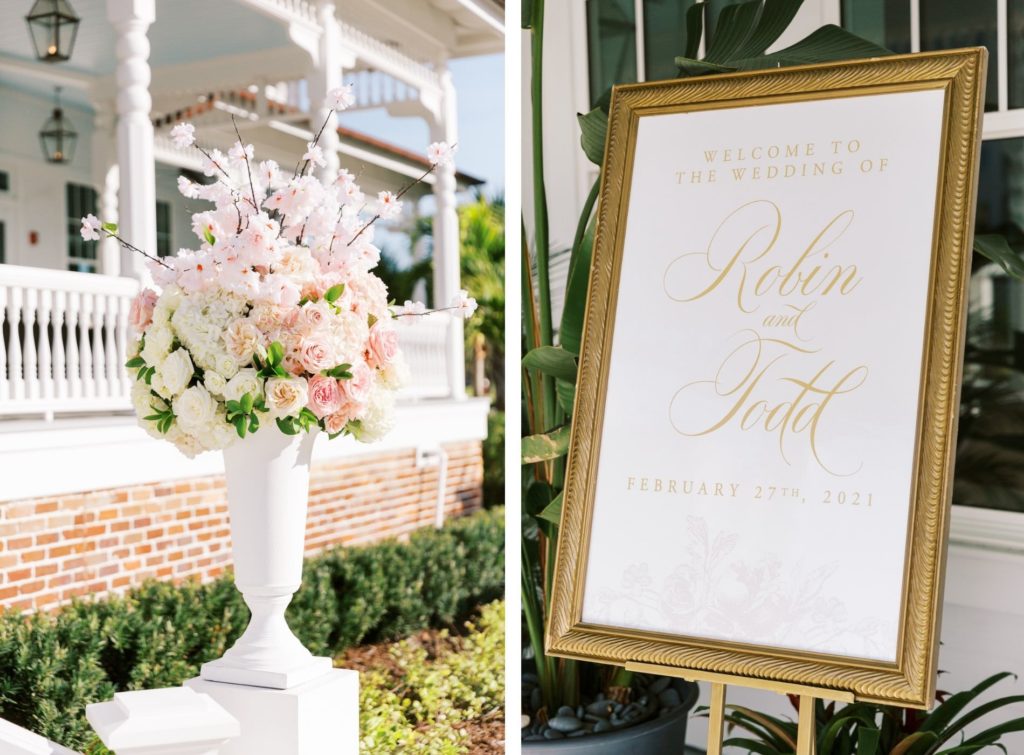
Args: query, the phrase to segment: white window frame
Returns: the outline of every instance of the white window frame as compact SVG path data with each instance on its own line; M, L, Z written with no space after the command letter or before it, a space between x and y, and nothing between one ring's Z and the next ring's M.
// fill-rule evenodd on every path
M961 505L954 505L949 538L952 543L1005 552L1024 553L1024 513ZM988 64L997 68L998 109L984 114L982 140L991 140L1024 137L1024 108L1009 109L1008 104L1008 27L1007 0L997 0L997 54ZM806 0L796 18L773 48L778 49L793 43L825 24L841 25L841 0ZM584 72L574 80L576 103L589 103L589 55L586 44L586 0L571 0L572 27L583 38L583 43L575 45L577 58L574 70ZM644 16L643 0L634 0L637 41L636 46L638 81L645 81ZM920 52L920 0L906 0L910 4L911 52ZM585 160L577 160L577 185L583 193L597 177L598 169ZM703 55L703 39L699 50Z

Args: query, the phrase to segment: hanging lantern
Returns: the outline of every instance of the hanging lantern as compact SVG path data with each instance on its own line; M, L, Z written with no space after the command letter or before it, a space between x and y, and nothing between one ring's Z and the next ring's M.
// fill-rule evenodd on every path
M47 161L53 163L70 163L73 158L78 135L70 121L65 117L60 102L60 90L58 86L55 93L55 105L52 116L45 122L39 134L44 155Z
M72 53L80 20L66 0L36 0L26 18L37 58L46 62L56 62L67 61Z

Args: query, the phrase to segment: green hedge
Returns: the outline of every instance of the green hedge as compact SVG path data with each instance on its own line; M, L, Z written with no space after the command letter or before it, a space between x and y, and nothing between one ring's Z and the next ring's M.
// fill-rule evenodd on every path
M122 597L93 602L77 602L52 615L23 616L15 612L0 613L0 716L67 746L81 749L91 737L84 709L88 703L108 699L117 690L174 686L197 674L202 663L220 656L240 634L248 620L248 610L229 577L205 585L150 582ZM298 637L316 654L333 655L352 645L401 638L428 626L449 624L475 606L502 596L504 547L503 510L495 509L450 522L443 530L419 530L406 542L388 541L364 547L339 548L306 561L303 584L289 608L288 620Z

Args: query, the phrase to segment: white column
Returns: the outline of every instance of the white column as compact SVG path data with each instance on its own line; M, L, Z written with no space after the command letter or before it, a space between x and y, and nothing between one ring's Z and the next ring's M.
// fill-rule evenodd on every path
M116 119L114 109L114 101L97 102L92 141L92 159L93 183L98 191L98 204L97 213L103 222L119 223L118 194L120 177L117 159ZM121 250L116 240L105 236L99 243L98 256L100 263L100 270L104 275L119 276L121 271Z
M155 19L155 0L107 0L108 18L117 35L116 47L117 63L117 153L120 170L120 227L122 238L151 254L156 253L155 174L153 128L150 118L152 104L149 89L151 74L148 58L151 50L146 32ZM150 276L142 256L128 251L131 256L124 268L147 283Z
M446 307L460 288L460 245L459 222L456 205L456 170L454 164L436 168L433 189L436 205L433 227L433 286L435 307ZM456 92L450 72L442 62L438 67L441 78L442 94L440 107L431 124L431 140L457 144L458 140ZM453 317L449 330L446 358L451 398L465 398L465 362L463 321Z
M333 0L317 0L317 18L322 30L316 63L309 76L309 86L311 125L314 135L328 117L331 111L323 105L329 91L342 85L342 54L340 30L335 14L335 4ZM336 179L340 166L340 161L338 153L339 141L336 116L330 114L330 120L320 138L319 144L323 150L327 165L318 172L321 178L332 182Z

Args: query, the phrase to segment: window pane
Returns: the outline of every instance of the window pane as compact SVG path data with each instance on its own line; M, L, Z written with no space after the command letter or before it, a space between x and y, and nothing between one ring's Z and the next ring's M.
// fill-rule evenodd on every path
M1024 0L1008 0L1007 14L1008 18L1008 74L1009 108L1024 108ZM995 66L994 61L990 60L988 65Z
M6 231L4 222L0 221L0 264L6 263Z
M66 187L67 237L67 251L70 262L69 269L90 272L95 272L95 264L76 264L81 260L96 260L98 242L93 241L85 242L81 236L81 218L88 214L95 214L97 206L97 192L89 186L68 183Z
M686 40L686 12L693 4L693 0L644 0L644 19L645 75L648 81L675 78L678 70L674 62L675 57L684 55Z
M986 91L986 110L996 110L998 105L997 68L997 7L996 0L976 0L966 3L961 0L920 0L921 50L925 51L986 45L989 53L989 60Z
M587 5L590 93L592 103L597 101L613 84L637 81L636 57L636 26L634 0L588 0Z
M845 29L897 53L907 53L911 52L910 33L910 0L841 0L842 24Z
M169 202L158 201L156 204L156 230L157 252L158 256L163 257L171 255L171 243L170 220L171 211Z
M1024 283L1008 276L996 265L976 256L972 271L954 496L954 503L1024 512ZM985 141L982 148L976 233L1003 233L1017 249L1024 243L1024 138Z

